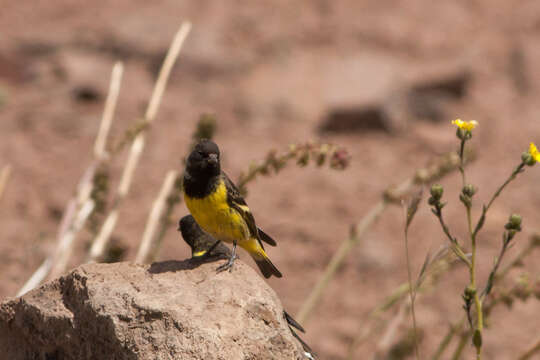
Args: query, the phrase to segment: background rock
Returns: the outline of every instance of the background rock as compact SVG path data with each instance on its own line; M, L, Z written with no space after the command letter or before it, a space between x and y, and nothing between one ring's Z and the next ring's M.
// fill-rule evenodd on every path
M125 263L83 265L63 277L48 283L22 297L5 301L0 305L0 349L4 358L15 359L303 359L301 347L293 337L284 319L282 306L274 291L248 266L238 261L232 272L215 273L216 263L201 264L190 260L155 263L150 266Z

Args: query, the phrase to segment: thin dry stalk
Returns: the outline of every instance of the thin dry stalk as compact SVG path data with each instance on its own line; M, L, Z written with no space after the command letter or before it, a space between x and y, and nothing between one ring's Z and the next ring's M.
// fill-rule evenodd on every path
M410 303L406 302L401 304L397 314L393 317L388 326L385 332L382 336L376 347L373 359L375 360L384 358L384 357L389 351L394 341L397 336L399 328L404 321L408 312Z
M352 360L356 349L366 340L371 336L374 336L387 327L389 320L382 318L382 315L396 304L400 304L410 290L409 282L405 282L400 285L381 301L378 306L374 308L363 322L362 328L354 338L349 347L348 352L347 359ZM443 246L433 257L434 261L427 264L415 283L413 284L414 290L420 292L414 296L420 295L423 291L435 286L443 274L451 270L458 262L444 254L446 250Z
M527 360L532 358L532 356L539 352L540 352L540 337L538 337L527 349L527 350L516 359L521 360Z
M120 206L129 191L132 180L145 144L145 133L141 132L136 137L132 144L127 162L124 168L114 204L103 225L91 246L88 261L93 262L100 260L104 253L118 218ZM145 115L144 121L149 124L154 120L173 66L177 59L183 44L191 28L190 22L185 22L181 26L174 38L162 66L152 93Z
M67 265L72 254L74 241L77 235L80 231L93 210L95 205L94 201L90 200L86 202L77 214L75 220L62 239L59 250L60 254L51 270L50 275L51 278L55 278L63 273L67 267Z
M1 199L5 189L11 173L11 164L6 164L8 165L4 165L4 166L0 172L0 199Z
M49 274L54 277L60 275L64 270L71 254L73 240L84 224L94 207L94 202L89 200L77 214L75 220L67 230L62 238L62 240L58 245L56 251L52 256L48 257L23 286L19 291L16 296L21 296L34 288L42 282L47 276Z
M49 275L49 277L62 273L64 271L72 252L72 246L77 234L82 228L82 227L96 205L90 198L93 187L93 180L96 170L99 166L106 158L105 147L117 102L123 71L123 63L117 62L113 67L109 89L98 133L94 145L94 158L92 162L85 171L77 187L77 191L76 196L69 201L64 212L59 228L57 236L57 244L53 253L40 266L18 292L17 297L32 289L38 285Z
M156 232L166 204L167 198L171 192L178 174L178 172L174 170L170 170L167 174L164 181L158 196L154 201L151 211L149 215L140 246L135 261L138 263L147 263L153 258L153 254L156 248L155 240L157 239Z
M102 119L96 140L94 146L94 157L97 159L103 159L106 155L106 142L111 126L115 111L120 89L121 80L123 72L123 65L120 61L114 64L112 72L108 95L106 100Z
M33 289L42 282L49 273L52 266L52 257L48 257L32 275L16 294L17 297L21 296L25 294L29 291Z
M343 241L338 249L334 254L327 267L305 302L304 302L295 318L300 324L304 324L307 320L320 299L325 290L338 268L354 246L359 242L369 228L378 218L386 208L387 204L386 200L382 200L378 203L377 203L355 228L351 231L351 235L344 241Z

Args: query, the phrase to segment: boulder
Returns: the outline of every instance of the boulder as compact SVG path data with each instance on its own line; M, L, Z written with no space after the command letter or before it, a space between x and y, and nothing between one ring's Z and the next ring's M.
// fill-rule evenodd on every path
M192 260L159 262L149 265L125 263L83 265L64 276L43 285L19 298L6 299L0 306L0 350L3 358L14 360L23 359L252 359L304 359L302 348L289 329L283 315L283 308L276 294L254 270L237 260L232 271L216 273L216 263L203 263Z

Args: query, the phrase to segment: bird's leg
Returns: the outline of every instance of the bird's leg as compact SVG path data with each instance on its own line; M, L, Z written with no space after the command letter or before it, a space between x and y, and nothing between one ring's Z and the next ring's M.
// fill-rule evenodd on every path
M237 244L235 240L233 243L233 246L232 253L228 261L224 264L220 266L216 269L217 272L221 272L226 270L229 269L229 271L232 271L233 263L234 265L234 261L237 257L236 254L236 250Z

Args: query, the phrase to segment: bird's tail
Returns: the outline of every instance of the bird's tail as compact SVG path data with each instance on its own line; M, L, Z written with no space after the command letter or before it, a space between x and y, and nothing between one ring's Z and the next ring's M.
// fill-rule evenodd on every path
M271 277L273 275L279 278L283 277L281 273L270 260L261 245L258 239L253 238L247 243L240 244L252 257L256 263L264 277L267 278Z
M270 260L267 256L265 256L261 258L256 258L254 255L253 258L255 261L261 272L265 278L269 278L273 275L281 279L282 275L280 272Z

